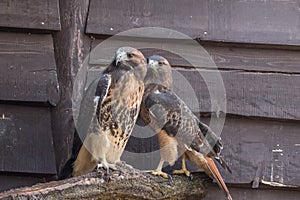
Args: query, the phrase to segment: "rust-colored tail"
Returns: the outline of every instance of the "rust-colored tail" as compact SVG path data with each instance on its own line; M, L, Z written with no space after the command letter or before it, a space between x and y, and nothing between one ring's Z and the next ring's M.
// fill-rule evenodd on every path
M207 167L210 171L211 175L214 177L217 182L217 183L224 192L226 195L228 200L232 200L232 198L228 189L220 173L219 172L219 171L212 158L210 158L206 156L205 158L207 166Z

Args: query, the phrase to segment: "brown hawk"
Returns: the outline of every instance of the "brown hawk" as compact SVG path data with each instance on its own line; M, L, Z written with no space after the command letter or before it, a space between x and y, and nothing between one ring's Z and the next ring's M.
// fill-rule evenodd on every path
M222 147L221 138L214 133L209 127L204 124L197 118L183 101L171 90L172 84L172 73L170 64L166 59L160 56L152 56L147 59L148 66L147 73L144 83L145 83L145 90L142 102L140 114L145 123L149 125L157 134L160 148L161 159L156 170L151 173L167 178L168 174L162 172L162 169L164 162L168 162L172 166L180 154L181 155L182 161L182 169L173 171L174 174L184 174L190 177L190 172L187 170L185 160L189 159L204 170L211 178L214 178L225 193L228 199L231 199L230 194L213 160L214 157L224 168L231 172L228 166L222 159L220 155Z
M144 90L144 86L143 81L146 74L146 60L142 53L136 49L129 47L122 47L117 50L115 59L104 71L100 79L95 80L91 85L97 84L94 90L88 88L85 94L92 96L93 101L86 101L87 105L81 105L77 126L77 130L81 136L86 134L85 139L76 159L73 166L73 176L77 176L93 171L96 166L100 167L116 169L116 165L125 165L119 160L122 154L132 131L138 115Z

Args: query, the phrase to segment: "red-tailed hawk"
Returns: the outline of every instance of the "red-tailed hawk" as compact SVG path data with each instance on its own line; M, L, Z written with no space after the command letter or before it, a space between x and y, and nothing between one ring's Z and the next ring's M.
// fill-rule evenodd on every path
M115 59L105 70L100 78L91 84L97 84L96 89L90 86L85 93L92 96L93 101L85 101L90 103L81 106L77 126L78 131L80 135L86 134L84 142L73 165L73 176L77 176L93 171L96 166L100 167L116 169L116 165L125 165L119 160L122 154L135 124L139 111L144 89L143 81L146 74L146 60L141 52L131 47L122 47L117 50Z
M143 120L157 133L160 149L161 159L157 168L152 174L168 178L168 174L162 172L162 169L164 162L168 162L172 166L180 154L181 155L182 161L182 169L173 171L176 174L184 174L190 177L190 172L187 170L185 160L189 159L204 170L211 178L214 178L225 193L228 199L232 199L230 194L215 164L213 159L217 160L223 167L231 172L227 165L222 159L220 155L222 147L221 138L214 133L209 127L204 124L197 118L183 101L171 90L172 82L172 74L171 67L166 59L160 56L152 56L147 59L148 67L145 79L145 90L142 102L140 114Z

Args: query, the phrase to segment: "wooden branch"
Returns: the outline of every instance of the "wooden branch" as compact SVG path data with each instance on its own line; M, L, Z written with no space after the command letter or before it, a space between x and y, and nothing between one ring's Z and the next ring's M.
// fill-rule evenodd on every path
M105 171L95 172L79 177L39 184L29 187L14 189L6 192L0 193L0 199L71 199L151 199L187 199L185 198L201 199L206 195L207 191L206 187L207 177L201 173L192 174L195 176L192 180L185 176L172 175L172 179L165 179L161 177L155 176L145 172L141 172L137 170L131 171L122 169L122 172L118 171L112 171L107 175Z

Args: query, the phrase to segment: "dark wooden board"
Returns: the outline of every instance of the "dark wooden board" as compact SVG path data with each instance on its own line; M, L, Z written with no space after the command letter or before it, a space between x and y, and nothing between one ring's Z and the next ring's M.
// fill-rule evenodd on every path
M0 32L0 57L1 55L0 64L0 100L13 101L42 102L48 102L53 105L56 105L59 99L59 91L54 54L53 41L51 35L30 34L20 33L8 33Z
M58 0L16 0L18 1L12 0L2 0L0 3L0 27L21 28L33 29L52 30L60 30L61 26L60 25L60 21Z
M265 1L254 1L250 0L242 1L212 0L196 1L192 0L185 2L179 0L173 1L146 1L148 0L136 1L128 0L124 1L112 2L108 0L99 1L95 0L91 0L89 16L86 33L102 35L114 35L120 32L135 28L146 27L162 27L177 30L193 38L198 38L202 40L249 43L277 44L292 45L300 45L300 37L299 18L300 14L298 10L299 4L298 0L278 1L267 0ZM156 36L146 33L147 37L154 37Z
M299 136L300 124L297 122L287 122L263 119L250 119L231 116L227 116L221 135L224 147L222 154L231 169L232 175L220 168L221 173L227 183L242 184L248 184L250 187L253 181L259 183L262 179L266 183L271 181L287 185L300 186L300 176L298 172L300 165L300 157ZM126 148L122 156L122 159L136 167L145 170L156 169L158 163L160 158L158 143L154 133L146 127L137 124ZM201 121L207 123L214 131L218 128L210 125L211 119L207 117L201 117ZM189 169L193 171L199 170L189 163ZM180 161L175 165L175 169L180 169ZM171 172L173 168L168 167L164 170ZM271 168L273 165L273 174L271 174ZM276 167L278 164L280 167Z
M202 40L250 43L277 44L300 45L300 28L299 24L300 22L299 1L297 0L278 1L270 0L261 1L259 0L247 0L243 1L227 0L214 0L209 2L209 30L207 36Z
M16 188L20 187L29 186L33 185L37 183L44 182L45 180L44 178L36 177L32 176L34 175L29 176L25 176L20 174L10 175L1 174L0 177L0 192L12 189L12 188Z
M246 116L262 117L284 119L300 120L299 106L300 98L299 92L300 90L300 75L295 75L274 73L270 73L227 71L196 70L173 68L173 86L175 93L186 102L194 112L215 113L225 112L228 114L232 114ZM87 85L97 77L101 75L102 67L98 68L92 68L87 75L88 78ZM223 82L225 91L220 90ZM207 77L207 84L202 77ZM218 73L222 79L217 78ZM209 94L208 87L211 89ZM210 94L216 94L211 97ZM226 105L226 111L223 106ZM213 102L213 109L211 102ZM226 99L226 104L224 102Z
M229 189L231 193L233 199L242 200L254 199L259 200L298 200L300 197L300 191L287 188L277 189L279 188L267 189L254 189L242 187L229 187ZM207 195L204 199L204 200L208 200L225 199L224 194L217 185L212 185L208 187L208 191Z
M246 116L250 116L274 118L300 120L299 106L300 98L299 92L300 90L300 75L290 75L275 73L246 72L230 71L220 71L218 72L205 70L195 70L173 69L174 91L196 112L224 112L222 105L224 100L226 100L226 113ZM226 92L226 97L223 96L221 84L215 84L217 83L223 81ZM211 97L210 94L215 94L218 98ZM218 73L220 73L222 80L217 77ZM206 83L202 77L208 78ZM209 93L207 88L211 88Z
M5 172L16 172L48 174L56 174L56 170L51 125L50 108L42 107L19 106L15 105L0 104L0 171Z
M133 38L126 37L121 41L113 41L109 42L110 46L104 44L101 51L103 39L99 39L92 41L92 51L89 58L89 64L98 64L104 66L109 64L112 60L111 56L114 55L113 51L115 50L114 46L125 46L125 45L141 47L150 47L147 49L142 49L143 54L147 57L155 54L163 56L168 59L171 65L181 67L213 68L218 67L218 69L231 69L249 71L276 72L291 73L300 73L300 51L276 49L265 49L254 47L249 48L233 46L219 46L211 44L206 44L201 46L200 44L185 43L182 41L168 41L160 39L150 39L140 40ZM192 66L192 64L183 58L181 56L166 50L167 45L172 51L184 52L184 55L188 54L191 61L199 65ZM215 65L212 65L212 62L206 62L205 59L211 59L214 61ZM202 51L194 51L195 46L199 46ZM200 57L204 61L199 61L199 55L204 55ZM159 47L162 49L153 49L152 47Z
M276 49L245 48L243 47L232 47L210 46L204 46L204 47L212 58L219 69L233 69L251 71L275 72L292 73L300 73L300 51L296 51Z
M189 2L168 0L162 1L154 1L142 0L138 1L128 0L123 1L121 0L113 1L105 0L101 1L95 0L91 0L90 5L87 27L86 32L91 34L114 35L120 32L135 28L146 27L160 27L172 29L179 31L194 37L202 37L206 34L203 33L208 30L208 2L204 1L190 0Z
M221 135L223 140L224 148L223 155L233 172L232 174L226 173L221 169L222 174L224 175L226 182L233 183L250 183L255 180L255 178L269 182L273 181L279 183L287 185L293 185L300 186L300 176L298 172L300 165L300 159L299 155L300 151L299 142L299 134L300 126L298 122L281 122L272 120L256 119L244 119L237 117L227 117L224 128ZM270 172L273 165L273 173Z

